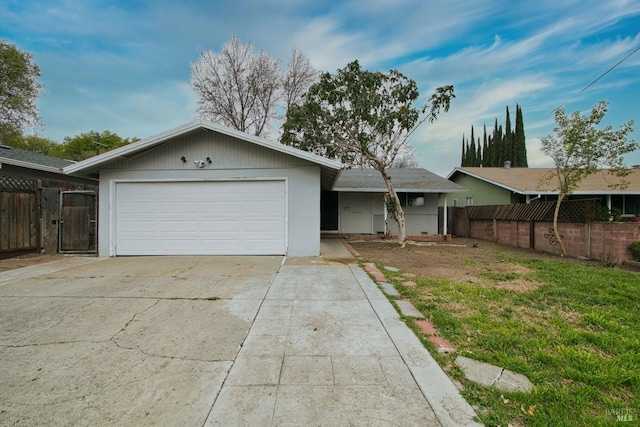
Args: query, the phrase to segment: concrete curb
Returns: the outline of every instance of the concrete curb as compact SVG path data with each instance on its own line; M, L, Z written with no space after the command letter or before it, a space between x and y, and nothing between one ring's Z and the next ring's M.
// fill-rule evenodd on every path
M473 420L477 415L474 410L460 394L458 390L446 374L432 357L411 329L401 320L399 315L383 293L360 267L352 264L349 267L365 292L371 305L410 371L441 425L454 427L461 426L481 426Z

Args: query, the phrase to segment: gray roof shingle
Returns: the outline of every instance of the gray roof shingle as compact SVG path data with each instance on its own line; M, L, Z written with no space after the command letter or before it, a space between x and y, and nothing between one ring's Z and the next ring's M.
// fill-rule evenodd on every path
M430 193L443 193L467 191L465 188L427 170L422 168L397 168L388 170L393 184L396 191L403 192ZM371 169L354 169L343 170L333 188L334 191L351 192L388 192L381 174L377 170Z
M0 145L0 163L4 162L9 164L24 163L31 164L33 169L43 170L42 167L49 168L61 169L74 163L73 161L53 157L30 151L4 145Z

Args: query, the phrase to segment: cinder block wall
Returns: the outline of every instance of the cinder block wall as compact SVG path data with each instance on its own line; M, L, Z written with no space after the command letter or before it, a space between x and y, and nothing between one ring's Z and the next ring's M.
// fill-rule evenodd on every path
M640 241L640 223L592 223L590 232L591 236L590 242L591 250L591 257L597 259L609 253L616 253L620 260L631 260L633 256L628 246L635 241Z
M569 256L599 259L606 255L614 254L618 256L619 261L631 260L633 256L628 246L634 241L640 241L640 223L615 223L597 222L585 224L581 223L565 223L561 222L558 227L564 245ZM537 222L486 220L470 220L468 225L469 233L466 237L492 241L516 247L529 248L560 255L561 251L554 235L552 222ZM533 242L530 240L533 234Z

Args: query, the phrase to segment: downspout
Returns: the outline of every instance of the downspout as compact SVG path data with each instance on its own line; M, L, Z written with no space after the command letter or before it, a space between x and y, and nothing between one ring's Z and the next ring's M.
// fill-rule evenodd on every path
M528 194L526 197L526 202L527 204L532 203L530 202L541 198L541 194L539 194L535 197L531 198L530 197Z

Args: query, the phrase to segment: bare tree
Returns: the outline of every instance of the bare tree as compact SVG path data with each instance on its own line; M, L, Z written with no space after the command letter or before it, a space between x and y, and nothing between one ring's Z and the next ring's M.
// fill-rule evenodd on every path
M280 69L280 62L263 51L256 53L251 43L241 44L235 36L221 48L220 54L202 50L200 59L192 64L192 72L191 85L199 97L197 111L200 117L217 122L229 127L259 136L265 136L277 127L277 120L283 118L277 114L278 108L287 108L300 100L302 95L312 83L316 73L305 56L294 49L286 73Z
M285 106L287 110L293 105L301 103L303 95L309 88L314 83L318 80L319 74L311 65L309 59L300 52L295 49L292 52L291 58L288 65L286 74L282 80L282 87Z
M416 168L420 166L415 156L415 149L410 145L405 145L399 153L391 165L392 168Z

